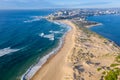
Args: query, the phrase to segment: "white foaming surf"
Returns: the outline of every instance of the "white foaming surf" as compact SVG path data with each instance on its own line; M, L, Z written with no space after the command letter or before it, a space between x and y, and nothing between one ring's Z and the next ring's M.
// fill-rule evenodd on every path
M46 38L48 38L50 40L54 40L54 34L53 33L51 34L46 35L43 33L42 33L38 35L41 37Z
M44 17L38 16L32 16L31 18L33 19L24 21L24 23L29 23L37 21L39 21Z
M65 23L54 21L50 21L53 22L55 24L60 25L60 27L67 28L69 28L69 25L63 24Z
M54 31L52 30L48 32L51 32L49 33L58 34L63 32L61 31Z
M62 37L59 43L59 46L57 48L53 49L54 50L42 58L40 60L36 65L30 67L26 72L26 73L22 75L21 80L30 80L35 74L42 66L48 59L49 57L56 53L57 53L57 52L62 46L63 42L63 38Z
M59 22L53 21L54 24L61 25Z
M0 57L1 57L10 53L11 53L21 50L19 49L11 49L9 46L8 48L0 49Z
M69 25L63 25L66 26L68 29L68 31L63 35L64 36L60 38L60 41L58 47L57 47L54 49L52 49L54 50L42 58L40 60L36 65L32 65L26 72L26 73L22 75L21 80L30 80L35 74L42 66L48 59L48 58L54 54L56 54L59 49L61 48L63 43L64 43L64 40L63 40L67 32L69 32L71 29L72 28L67 26ZM39 36L44 37L45 35L46 34L43 33L39 34Z

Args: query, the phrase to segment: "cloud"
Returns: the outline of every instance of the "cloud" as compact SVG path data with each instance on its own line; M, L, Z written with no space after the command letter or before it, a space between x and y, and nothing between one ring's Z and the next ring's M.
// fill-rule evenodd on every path
M94 8L99 7L112 7L110 6L114 7L115 6L120 7L120 0L113 0L115 1L111 0L98 0L100 1L94 0L0 0L0 8L3 9L13 8L26 9L32 9L36 8L34 9L45 8L79 8L94 7L92 8L96 7ZM116 4L118 5L115 5Z
M106 2L108 1L104 2L106 1L102 2L97 2L99 1L95 2L76 2L72 3L74 2L68 3L64 2L66 3L61 2L55 3L54 1L54 6L57 8L79 8L86 7L84 8L88 7L86 8L90 7L89 8L91 7L95 7L96 9L96 7L110 4L112 2Z
M8 9L12 8L13 9L18 9L16 8L21 9L34 9L45 8L49 8L50 7L51 8L57 6L52 3L48 1L42 0L2 0L0 3L0 9Z
M84 3L80 5L102 5L112 3L110 2L90 2L88 3Z

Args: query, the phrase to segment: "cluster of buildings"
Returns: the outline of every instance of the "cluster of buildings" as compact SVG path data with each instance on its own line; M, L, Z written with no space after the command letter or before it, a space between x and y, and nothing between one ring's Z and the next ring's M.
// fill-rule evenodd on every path
M46 18L54 20L55 19L59 20L60 19L77 19L82 21L85 20L86 17L91 16L105 15L110 14L120 14L120 9L62 9L64 10L59 10L56 12L47 16Z

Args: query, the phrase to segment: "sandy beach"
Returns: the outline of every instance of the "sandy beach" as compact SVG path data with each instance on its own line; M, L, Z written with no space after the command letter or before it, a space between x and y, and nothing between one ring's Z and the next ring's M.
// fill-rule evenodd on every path
M84 24L77 22L76 22L73 20L61 20L58 22L63 23L69 25L72 29L67 33L64 39L64 43L62 47L58 52L56 55L54 55L50 58L48 60L38 72L33 76L31 80L99 80L105 78L102 76L107 75L107 71L114 69L114 68L110 66L117 63L115 60L118 55L120 51L120 48L113 43L112 43L108 40L93 32L89 31L86 27L86 25L83 26L85 27L80 27ZM118 64L116 68L120 67ZM89 25L92 26L94 25ZM106 74L103 74L104 73Z
M70 73L71 71L72 73L72 68L68 68L71 67L70 64L67 63L67 58L70 53L71 53L73 48L75 44L75 38L76 30L75 25L70 22L70 21L65 20L63 21L59 21L68 25L72 28L66 35L64 41L63 47L59 50L59 52L48 60L39 71L35 74L31 80L63 80L65 76L63 75L69 75Z

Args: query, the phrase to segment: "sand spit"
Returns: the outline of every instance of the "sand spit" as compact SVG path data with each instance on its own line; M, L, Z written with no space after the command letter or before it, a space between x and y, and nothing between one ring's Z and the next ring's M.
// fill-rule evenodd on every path
M66 35L65 40L64 38L64 43L63 47L59 50L59 52L48 60L43 66L34 76L31 80L63 80L66 76L70 76L67 74L72 74L73 72L72 68L69 66L67 66L72 64L68 64L67 60L66 60L68 55L71 53L72 53L73 48L75 45L75 37L76 29L75 27L71 22L67 21L58 21L64 23L69 23L68 25L72 28L71 31L69 31Z
M68 32L64 40L64 44L57 54L50 58L43 66L34 76L31 80L103 80L103 78L105 74L103 76L103 72L108 71L111 69L113 69L110 65L114 63L116 58L120 52L120 48L112 42L100 36L95 33L90 31L81 23L77 22L73 20L62 20L58 21L61 22L71 26L72 30ZM116 67L120 68L120 64Z

